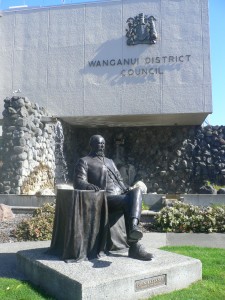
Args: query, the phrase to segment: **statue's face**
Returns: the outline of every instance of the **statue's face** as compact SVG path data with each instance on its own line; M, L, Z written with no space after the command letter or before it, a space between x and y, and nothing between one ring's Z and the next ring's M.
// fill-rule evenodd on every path
M105 142L104 138L100 136L96 136L96 138L92 141L91 145L92 151L93 151L97 154L100 155L104 154L105 146Z

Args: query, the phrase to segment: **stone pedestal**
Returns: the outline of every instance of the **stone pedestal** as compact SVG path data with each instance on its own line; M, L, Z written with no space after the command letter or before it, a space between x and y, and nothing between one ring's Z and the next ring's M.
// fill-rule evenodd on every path
M202 276L202 266L199 260L184 256L156 249L147 249L155 255L155 260L145 262L128 258L126 252L121 253L115 252L108 256L90 261L84 261L80 263L74 263L68 264L54 256L50 256L46 254L47 249L36 249L17 252L17 263L19 268L30 280L34 284L41 287L48 293L57 299L74 300L84 299L95 300L101 300L106 299L111 300L118 299L122 300L137 299L145 299L152 296L165 293L184 288L196 281L201 280Z

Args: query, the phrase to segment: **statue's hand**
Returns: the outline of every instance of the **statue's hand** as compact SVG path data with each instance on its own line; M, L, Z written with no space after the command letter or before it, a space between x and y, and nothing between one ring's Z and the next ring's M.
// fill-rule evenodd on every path
M101 189L99 187L93 184L88 184L88 186L86 188L87 190L91 190L98 191Z
M129 192L129 191L133 189L130 187L126 188L123 192L123 194L125 194Z

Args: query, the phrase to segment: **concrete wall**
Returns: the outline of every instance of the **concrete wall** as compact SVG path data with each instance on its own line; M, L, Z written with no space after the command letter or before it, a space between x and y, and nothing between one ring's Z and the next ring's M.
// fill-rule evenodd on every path
M0 92L1 98L12 95L13 91L20 89L23 95L36 101L54 115L62 118L72 124L99 125L146 125L185 124L201 124L205 117L212 111L211 102L211 88L209 46L208 7L207 0L119 0L114 1L34 9L29 9L13 11L5 11L0 20ZM127 46L126 41L127 18L136 16L142 12L147 15L153 15L156 19L156 28L158 35L157 43L153 45L145 45ZM122 59L133 59L134 65L122 65L118 62ZM100 66L97 62L101 64L103 60L109 60L109 66ZM142 69L147 70L148 75L142 74ZM0 111L4 110L1 102ZM135 70L141 75L135 75Z

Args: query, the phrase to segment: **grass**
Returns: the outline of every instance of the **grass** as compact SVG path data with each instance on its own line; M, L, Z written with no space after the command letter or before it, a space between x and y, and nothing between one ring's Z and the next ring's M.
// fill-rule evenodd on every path
M208 248L188 246L181 247L164 247L160 249L164 250L169 251L199 259L201 260L203 267L203 277L202 281L197 282L193 284L188 288L178 291L167 294L156 296L150 299L159 300L225 300L225 249Z
M190 246L184 246L182 247L164 247L160 249L196 258L201 260L203 265L203 280L193 284L188 288L163 295L156 296L150 299L159 300L225 300L225 249L207 248ZM42 292L26 282L13 279L4 278L0 278L0 299L9 300L35 300L52 299Z
M35 288L27 282L14 279L4 278L0 278L0 299L9 300L45 300L43 299L53 300L53 298L48 297L46 294Z

